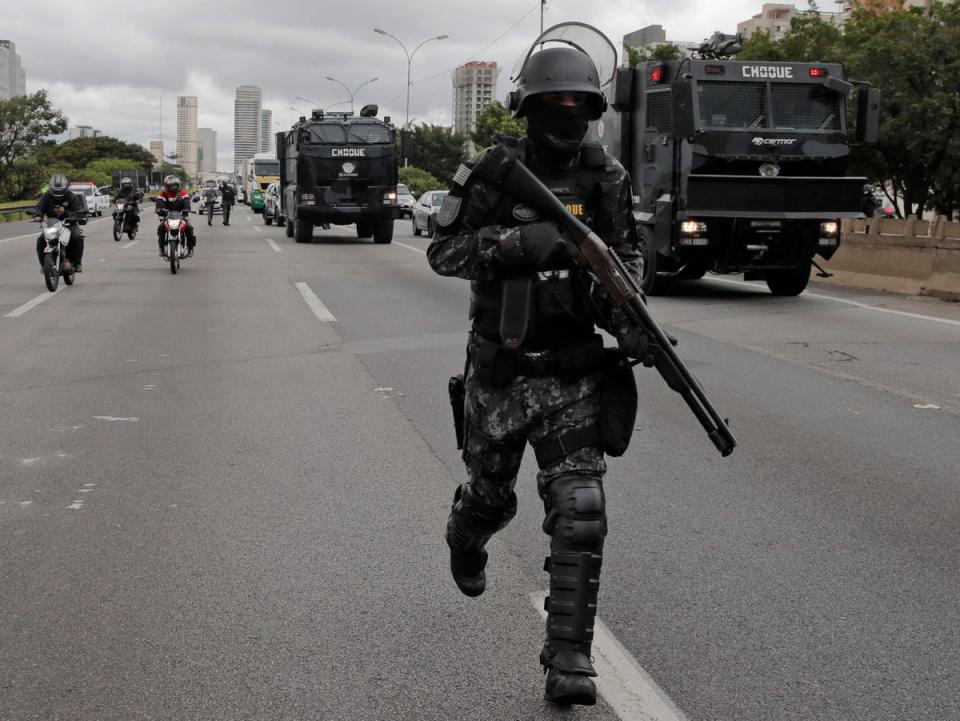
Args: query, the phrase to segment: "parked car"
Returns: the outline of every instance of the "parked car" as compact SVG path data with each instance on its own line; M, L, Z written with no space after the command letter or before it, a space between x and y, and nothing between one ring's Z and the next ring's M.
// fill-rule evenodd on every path
M434 190L423 193L413 209L412 224L414 236L419 236L425 231L428 238L432 238L435 232L437 215L445 197L449 194L447 190Z
M402 184L396 185L398 216L400 218L412 218L413 214L413 208L416 203L415 199L406 185Z
M110 204L109 187L103 192L91 182L86 183L74 183L69 186L70 192L77 194L83 198L87 208L88 215L93 216L102 216L105 209L110 210Z
M279 181L273 181L268 186L265 192L265 197L263 213L263 217L265 225L272 225L275 221L277 226L282 227L286 224L286 220L282 213Z

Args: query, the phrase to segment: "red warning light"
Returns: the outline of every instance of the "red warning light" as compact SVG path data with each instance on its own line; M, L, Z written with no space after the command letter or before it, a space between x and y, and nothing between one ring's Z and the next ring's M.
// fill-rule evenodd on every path
M822 78L828 75L826 68L818 67L810 67L809 70L809 76L812 78Z
M650 81L654 83L660 83L663 79L663 65L657 65L652 68L650 72Z

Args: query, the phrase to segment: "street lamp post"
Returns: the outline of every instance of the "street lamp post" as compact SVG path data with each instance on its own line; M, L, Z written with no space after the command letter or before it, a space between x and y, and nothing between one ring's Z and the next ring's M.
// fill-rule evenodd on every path
M354 98L361 88L379 79L378 77L372 78L360 84L355 90L351 92L350 88L342 82L330 76L326 76L327 80L334 82L342 86L347 92L350 97L350 114L354 115Z
M387 36L395 40L401 47L404 51L408 61L405 110L405 121L404 128L406 132L409 132L409 109L411 78L411 71L412 59L419 48L430 41L447 39L448 35L444 34L429 38L421 42L414 48L413 52L409 52L403 42L393 35L379 28L374 28L374 32ZM406 144L403 144L404 154L404 166L407 167L408 161L406 150Z
M313 108L320 108L321 104L314 100L301 96L295 96L295 99L310 103Z

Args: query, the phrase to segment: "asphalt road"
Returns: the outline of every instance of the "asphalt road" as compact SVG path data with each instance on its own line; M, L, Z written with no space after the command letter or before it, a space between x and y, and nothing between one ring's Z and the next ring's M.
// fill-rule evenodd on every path
M478 600L461 597L448 577L442 531L452 492L463 475L450 428L445 380L463 366L467 283L434 276L404 220L391 246L357 240L351 228L317 232L314 243L300 246L241 207L230 227L198 225L199 253L174 277L158 257L150 224L135 243L112 241L107 220L89 224L85 270L74 285L23 309L46 291L32 251L35 226L17 222L0 227L0 719L124 720L145 719L636 719L604 702L592 709L556 710L544 705L537 655L543 627L530 596L546 586L541 564L547 548L531 456L521 472L519 515L492 545L488 592ZM607 485L610 525L600 604L607 629L693 721L946 721L957 719L960 694L960 503L960 307L938 302L814 287L799 299L774 298L760 285L704 280L652 301L652 310L680 340L680 351L734 428L741 445L732 458L721 460L680 401L651 370L639 372L642 409L629 454L611 462Z

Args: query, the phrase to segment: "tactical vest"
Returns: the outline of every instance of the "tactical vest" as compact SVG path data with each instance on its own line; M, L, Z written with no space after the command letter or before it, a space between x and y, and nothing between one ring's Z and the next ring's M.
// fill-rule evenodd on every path
M473 281L470 314L474 330L490 342L510 345L525 350L552 350L579 344L591 338L594 333L595 320L586 282L576 270L528 272L491 281ZM602 210L596 196L605 166L604 150L599 145L585 144L581 151L577 166L561 176L540 178L577 218L590 227L594 227L594 214ZM534 210L503 194L497 208L495 222L505 229L543 221ZM523 340L517 345L508 341L500 330L510 328L509 337Z

